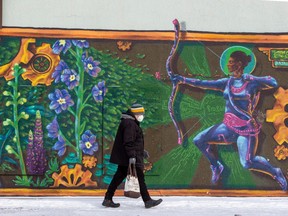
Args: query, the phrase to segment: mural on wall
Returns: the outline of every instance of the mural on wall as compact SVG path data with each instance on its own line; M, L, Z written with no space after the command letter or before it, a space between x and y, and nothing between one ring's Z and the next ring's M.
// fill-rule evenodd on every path
M281 43L278 48L261 44L193 41L180 40L179 23L175 20L175 41L150 41L145 40L129 41L112 39L108 40L77 38L70 39L54 38L1 37L0 46L0 82L1 86L0 105L0 182L2 188L85 188L102 189L108 186L117 167L109 162L113 142L122 111L126 111L131 104L137 102L144 105L146 112L146 117L142 124L145 134L145 145L151 156L145 162L146 182L150 188L219 189L266 189L287 190L287 163L288 149L287 144L287 108L286 57L285 53L288 49Z
M224 167L219 158L216 151L211 147L214 145L229 145L233 143L237 143L239 157L241 165L246 169L261 172L269 175L276 180L285 192L287 189L287 181L281 169L273 167L266 158L256 155L258 144L258 137L262 125L253 115L259 100L261 91L278 87L277 81L273 77L269 76L260 77L249 75L253 72L256 63L256 59L252 51L244 47L238 46L230 47L224 51L220 59L221 68L224 73L231 77L214 80L196 79L174 74L170 66L171 61L179 42L179 33L180 29L178 21L174 19L175 30L176 34L174 44L170 55L167 61L167 71L173 83L173 89L169 104L169 110L177 131L178 137L178 144L182 143L183 136L174 118L172 103L177 89L178 84L186 85L207 90L218 91L222 92L225 102L225 108L223 121L208 128L202 131L194 137L193 142L196 146L209 161L212 173L211 184L217 184L224 169Z
M86 187L101 188L110 183L112 177L116 169L115 165L109 163L111 145L116 131L120 114L134 102L144 97L146 93L152 95L153 89L143 92L134 84L142 80L147 83L159 82L153 77L142 72L150 69L145 65L129 66L130 59L117 57L117 53L113 53L109 50L100 51L90 46L88 40L59 40L4 38L2 42L4 51L2 65L0 69L2 86L1 135L1 182L3 187L29 187L34 188L45 187L53 187L82 188ZM125 51L130 49L131 43L118 41L116 50ZM137 53L135 59L143 59L146 55ZM145 124L155 124L156 120L152 119ZM15 48L19 52L10 53L11 47ZM151 163L147 162L146 170L151 169ZM156 108L151 107L148 112L155 112ZM142 104L149 103L150 96L146 101ZM108 93L106 80L110 89ZM4 58L10 55L10 59Z

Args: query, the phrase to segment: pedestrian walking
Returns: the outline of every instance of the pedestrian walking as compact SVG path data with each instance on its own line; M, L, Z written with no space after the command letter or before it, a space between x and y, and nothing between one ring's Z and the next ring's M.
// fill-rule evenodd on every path
M126 178L129 164L135 165L140 188L140 193L146 209L159 205L162 201L162 199L155 200L150 197L145 181L144 172L144 158L149 157L148 152L144 150L144 138L142 130L140 124L143 120L145 111L143 106L140 104L133 104L126 112L122 113L121 119L116 136L112 150L111 155L110 162L118 165L117 170L108 188L102 205L108 207L116 208L120 206L120 203L114 203L112 199L117 188L123 181Z

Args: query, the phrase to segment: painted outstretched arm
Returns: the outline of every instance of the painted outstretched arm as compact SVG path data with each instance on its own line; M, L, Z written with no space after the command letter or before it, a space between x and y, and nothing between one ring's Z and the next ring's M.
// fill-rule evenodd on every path
M172 79L172 81L175 85L180 84L186 84L193 87L197 87L197 88L213 90L218 91L224 91L228 78L224 78L216 80L203 80L191 78L187 78L183 76L178 75L174 75Z
M244 74L243 76L246 81L249 81L254 82L254 83L257 87L259 90L263 90L275 88L278 86L276 79L270 76L259 77L250 75L248 74Z

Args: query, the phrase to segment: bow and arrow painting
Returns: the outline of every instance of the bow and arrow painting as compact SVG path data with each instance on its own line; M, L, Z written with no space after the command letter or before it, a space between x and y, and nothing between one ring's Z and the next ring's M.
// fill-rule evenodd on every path
M222 122L210 126L199 133L193 138L193 142L199 150L209 161L212 174L211 179L212 184L217 184L225 168L218 156L215 148L212 148L213 145L228 145L236 143L240 162L243 168L264 173L272 177L280 186L282 190L287 191L287 181L281 169L273 166L269 162L265 157L256 154L259 140L258 136L260 132L262 124L254 115L255 110L259 101L261 91L277 88L278 86L276 79L270 76L255 76L251 75L256 66L256 58L252 51L242 46L235 46L227 48L223 53L220 58L221 69L226 77L218 79L200 79L174 74L171 65L172 60L179 43L179 22L174 19L175 33L175 41L166 65L168 74L172 82L173 87L168 106L169 112L177 131L178 139L178 144L182 144L183 140L183 134L174 116L173 108L173 104L178 85L188 85L197 88L213 91L219 91L223 96L225 102L224 109L224 116Z

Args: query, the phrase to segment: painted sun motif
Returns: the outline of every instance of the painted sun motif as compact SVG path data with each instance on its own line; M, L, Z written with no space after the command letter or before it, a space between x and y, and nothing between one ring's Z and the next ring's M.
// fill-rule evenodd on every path
M287 113L288 107L288 90L284 90L281 86L274 95L276 99L276 101L272 110L267 110L266 113L266 121L269 122L273 122L275 128L277 132L274 136L274 138L279 145L281 145L285 142L288 142L288 127L287 127L285 122L288 117L288 111Z
M35 44L36 40L33 38L23 38L21 41L21 45L17 54L13 60L6 64L0 67L0 77L4 77L7 81L14 79L13 72L13 65L19 64L27 71L22 74L23 79L27 79L31 81L33 87L39 84L43 84L47 86L51 85L54 78L52 78L52 74L58 64L60 60L60 56L53 53L50 44L44 43L39 47L35 48ZM33 47L33 50L28 49L28 47Z
M79 187L83 185L86 187L93 186L97 186L97 182L91 180L92 174L89 170L84 171L83 172L82 167L80 164L76 164L74 168L70 169L69 169L67 165L64 165L60 167L61 172L59 174L55 172L56 173L53 173L52 177L54 180L54 185L51 187L58 187L61 185L65 187L74 188Z
M60 56L56 54L53 53L50 44L44 43L43 42L42 46L36 48L36 52L35 54L29 63L28 67L26 68L26 72L22 74L23 79L27 79L31 81L33 87L39 84L43 84L47 86L51 85L51 84L54 79L52 76L52 74L60 61Z
M23 38L21 41L21 45L17 54L12 61L0 67L0 77L4 77L7 81L11 80L14 78L13 73L13 65L18 64L22 64L27 65L34 55L34 53L28 50L28 46L31 44L34 44L36 40L32 38Z

